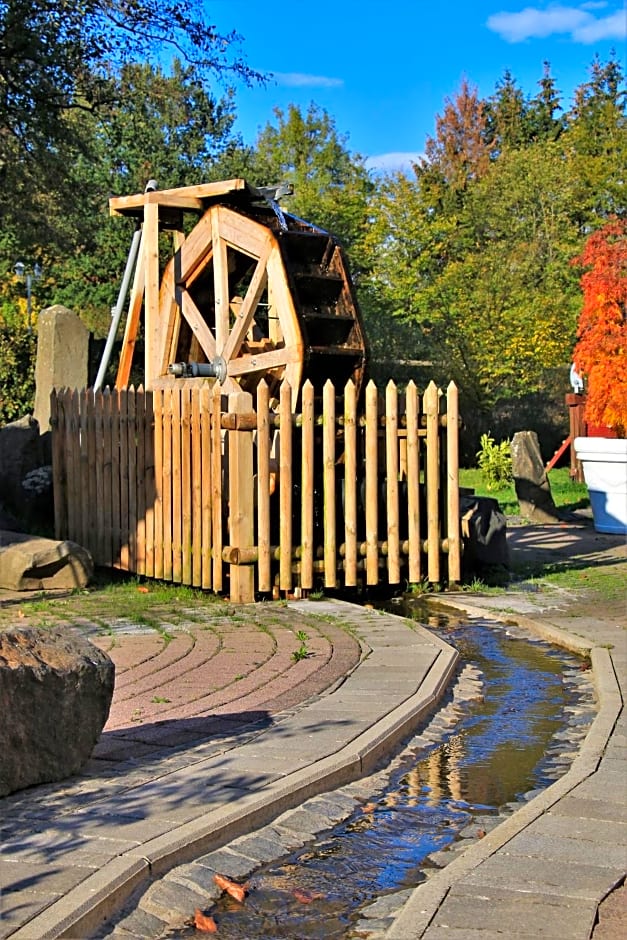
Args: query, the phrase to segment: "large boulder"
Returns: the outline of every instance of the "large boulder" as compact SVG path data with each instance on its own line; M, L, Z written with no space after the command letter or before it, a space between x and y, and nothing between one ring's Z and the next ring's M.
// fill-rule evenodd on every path
M0 428L0 500L5 510L17 515L22 515L27 495L23 487L23 481L27 475L46 463L45 449L41 438L39 424L30 414Z
M88 584L93 574L94 567L92 557L86 549L71 541L59 541L12 531L0 530L0 587L9 590L35 590L83 588Z
M79 771L89 758L107 720L113 694L115 667L109 656L84 638L66 629L15 628L0 633L0 796L32 785L61 780Z
M511 444L512 472L521 515L534 523L546 524L557 523L561 518L553 500L547 475L541 453L537 434L532 431L522 431L514 434Z
M495 499L487 497L478 497L473 494L460 494L460 508L463 549L463 567L464 578L489 573L497 569L506 569L509 564L506 518Z

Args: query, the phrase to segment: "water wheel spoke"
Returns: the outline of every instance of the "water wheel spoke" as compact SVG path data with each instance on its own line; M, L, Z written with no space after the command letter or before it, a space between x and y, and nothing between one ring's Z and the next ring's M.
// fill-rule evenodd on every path
M267 262L273 247L273 240L269 233L263 251L258 261L246 294L237 314L236 320L229 335L222 352L222 356L227 362L236 357L240 351L244 339L251 325L260 299L267 285Z
M302 350L298 347L294 348L283 347L263 352L246 354L227 362L227 369L228 375L233 377L266 370L270 371L300 361L302 357Z
M185 290L181 297L181 311L188 323L209 361L215 359L217 355L216 341L200 312L189 294Z

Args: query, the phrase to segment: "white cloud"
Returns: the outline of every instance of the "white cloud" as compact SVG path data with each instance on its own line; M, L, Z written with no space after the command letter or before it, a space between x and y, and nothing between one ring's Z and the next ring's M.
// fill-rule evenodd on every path
M292 73L272 72L271 77L280 85L290 87L319 87L330 88L343 86L344 82L340 79L324 76L320 76L303 73Z
M486 26L511 44L534 38L545 38L552 35L568 35L573 41L588 44L604 39L623 39L627 33L627 18L624 10L602 17L596 17L589 10L602 8L607 5L592 2L573 6L564 6L560 4L551 4L545 9L527 7L517 13L499 12L489 17Z
M418 152L391 152L373 156L367 158L365 162L367 168L375 171L386 172L406 172L412 170L412 165L419 162L422 157L424 157L424 153Z

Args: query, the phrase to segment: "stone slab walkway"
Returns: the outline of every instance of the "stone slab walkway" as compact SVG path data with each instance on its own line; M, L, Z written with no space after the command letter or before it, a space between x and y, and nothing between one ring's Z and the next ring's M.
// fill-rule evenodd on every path
M93 640L108 649L120 671L110 718L85 773L64 783L35 787L0 800L3 833L0 866L2 889L0 937L21 940L89 936L140 885L178 865L253 830L306 799L364 775L434 707L455 671L457 653L425 630L400 618L344 603L300 601L285 606L269 604L240 608L234 617L199 624L197 617L186 629L165 624L159 638L137 625L119 623L105 639L94 630ZM294 658L299 630L305 631L308 656Z

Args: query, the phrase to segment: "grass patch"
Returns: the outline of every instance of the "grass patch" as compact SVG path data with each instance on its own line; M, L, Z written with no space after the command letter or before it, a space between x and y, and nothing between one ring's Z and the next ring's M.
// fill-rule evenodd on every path
M588 490L585 484L575 482L570 478L568 466L549 471L548 478L552 496L557 508L565 512L569 512L589 506ZM480 470L475 468L470 469L460 469L460 486L472 488L477 496L490 497L496 499L503 513L512 516L519 515L520 510L513 483L496 489L488 487Z
M160 619L164 616L171 622L190 619L189 608L209 608L218 615L225 615L232 609L226 601L216 595L189 587L127 576L112 571L98 570L89 588L73 591L64 595L46 595L42 593L17 599L13 602L0 607L0 629L25 623L32 626L52 626L60 622L68 623L86 621L97 624L105 630L107 623L113 620L123 620L146 625L158 630L167 642L171 637L160 625Z

